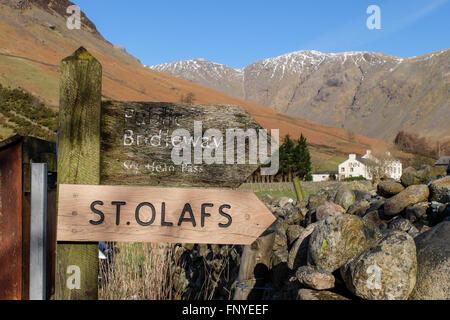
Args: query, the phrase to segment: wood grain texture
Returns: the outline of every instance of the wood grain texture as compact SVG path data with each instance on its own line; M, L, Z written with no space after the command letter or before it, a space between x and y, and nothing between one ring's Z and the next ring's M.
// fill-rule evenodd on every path
M194 137L194 121L202 121L202 134L209 129L216 129L222 132L224 156L227 144L226 137L226 129L255 129L257 134L261 128L244 109L238 106L226 105L196 105L180 103L148 102L127 102L107 101L102 103L101 179L103 184L114 185L128 185L175 186L204 187L237 187L247 179L260 165L256 164L249 164L249 143L247 138L245 156L245 164L226 164L225 156L222 164L194 164L190 166L174 165L171 156L172 147L171 140L173 131L180 128L185 129ZM126 142L133 145L124 145L124 135L130 135L133 131L133 141L130 139ZM233 155L237 160L237 151ZM270 137L268 141L270 147Z
M59 241L102 241L147 242L231 244L250 244L274 222L275 217L251 191L218 190L213 189L166 188L121 186L60 185L58 216L58 229L57 236ZM146 223L153 220L151 225L140 225L136 217L136 208L143 202L151 203L155 209L153 214L151 206L143 206L139 211L139 221ZM102 201L103 205L98 204L93 207L104 214L104 221L96 226L90 222L100 222L100 215L92 211L91 204L96 201ZM225 216L220 214L220 208L224 205L229 205L222 211L231 217L231 223L228 227L224 227L230 220ZM127 203L120 206L120 221L117 220L117 206L113 202ZM187 203L191 206L193 217L187 211L182 215ZM205 203L204 210L206 214L202 220L202 207ZM186 219L179 224L181 217ZM164 210L164 219L161 215Z
M58 150L58 183L100 184L100 127L102 76L102 65L83 48L79 48L73 55L62 60L60 66L61 75L60 80L60 92ZM59 243L56 250L57 256L56 268L55 291L54 299L98 299L98 244L69 244ZM67 268L73 265L78 266L81 271L81 287L77 289L70 289L66 287Z
M244 247L238 276L236 289L233 298L235 300L258 300L262 299L264 291L261 289L268 283L269 269L271 269L271 259L275 236L275 232L271 231L267 231L253 243Z

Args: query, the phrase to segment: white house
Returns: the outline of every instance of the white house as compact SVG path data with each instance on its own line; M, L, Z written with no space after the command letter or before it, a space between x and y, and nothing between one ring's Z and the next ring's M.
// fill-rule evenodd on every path
M357 159L355 154L349 154L349 158L338 166L339 176L339 180L352 177L357 177L361 176L369 180L373 179L371 171L368 167L370 161L371 168L383 173L385 175L396 180L399 180L402 174L402 165L400 161L396 159L391 158L390 154L391 153L387 152L387 157L385 161L381 161L376 158L372 155L370 150L367 150L365 155ZM378 163L379 167L376 167Z
M316 172L312 173L312 181L314 182L329 181L335 179L337 179L338 175L338 172L336 171L327 171L325 172Z

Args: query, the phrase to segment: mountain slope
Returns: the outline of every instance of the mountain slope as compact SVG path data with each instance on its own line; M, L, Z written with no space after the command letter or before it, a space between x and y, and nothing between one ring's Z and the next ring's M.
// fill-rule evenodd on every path
M238 70L203 60L199 63L195 60L163 64L149 67L246 100L269 106L278 111L309 120L338 127L347 128L367 136L391 141L397 132L404 129L435 137L450 135L450 131L448 123L450 79L450 50L442 50L437 52L419 57L404 59L378 53L362 52L324 53L316 51L300 51L256 62L243 69Z
M327 159L350 152L363 153L368 148L384 146L380 141L356 135L349 135L348 131L292 117L264 106L239 99L166 74L146 68L134 57L129 54L122 48L106 41L98 32L93 23L84 16L81 30L68 30L64 16L65 8L73 3L66 0L31 0L25 1L25 6L17 6L18 2L23 5L24 1L8 0L0 0L0 83L6 86L23 88L28 92L39 98L56 111L58 104L58 94L59 62L63 58L71 54L80 46L87 48L103 65L103 97L121 100L179 102L182 95L194 93L196 103L226 104L241 105L266 129L280 129L280 135L290 134L294 139L304 134L311 145L313 156L317 159ZM11 120L6 118L0 111L0 122Z

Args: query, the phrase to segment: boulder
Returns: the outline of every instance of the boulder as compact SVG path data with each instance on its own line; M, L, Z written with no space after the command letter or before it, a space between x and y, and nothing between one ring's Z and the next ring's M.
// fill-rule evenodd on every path
M307 253L310 236L318 224L319 223L313 223L304 228L301 232L299 236L292 246L291 250L289 251L288 262L288 266L291 270L295 270L299 267L307 264Z
M274 200L272 196L268 194L264 194L260 199L263 203L270 205L272 204Z
M312 233L309 243L307 257L308 265L314 268L332 272L340 268L345 262L373 244L381 238L381 232L373 223L366 221L359 217L346 214L330 217L318 224Z
M304 229L304 228L299 225L289 225L286 232L287 236L288 244L290 245L296 241L297 240Z
M349 207L348 211L347 209L347 214L356 215L362 217L366 214L367 210L369 209L371 205L369 202L370 201L363 199L365 200L362 200Z
M308 203L307 207L310 211L315 210L316 210L316 208L323 204L327 201L327 195L322 193L317 193L319 194L311 194L308 199Z
M317 206L316 213L316 220L319 221L323 220L329 217L345 213L345 209L342 207L332 202L326 201L326 202L318 207Z
M372 185L371 181L361 181L355 180L357 181L344 182L345 185L352 190L357 190L366 193L370 193L374 190Z
M354 190L352 189L355 195L355 201L357 202L363 200L369 200L371 197L372 196L368 193L358 190Z
M284 217L286 222L291 225L300 223L304 218L304 216L302 210L303 208L293 207L286 212Z
M350 299L330 291L319 291L308 289L300 289L297 296L297 300L320 300L324 301L331 300L350 300Z
M338 190L338 191L334 199L334 203L338 204L346 210L352 205L355 203L355 195L353 191L347 186L346 185L342 185Z
M362 251L359 255L349 260L341 269L341 275L348 289L354 294L364 299L371 300L406 300L412 292L416 282L417 263L416 248L413 238L405 232L399 231L392 231L388 233L375 245Z
M379 194L384 197L390 197L395 195L399 193L405 189L403 185L395 181L391 180L386 180L380 182L377 187L378 194Z
M416 285L409 299L418 300L450 300L450 222L442 222L426 232L418 236L414 239L417 247L417 256L418 268Z
M322 270L316 270L311 268L307 266L302 266L297 270L296 275L297 280L303 285L313 289L320 290L325 290L334 288L335 284L335 280L334 276L330 273L326 271Z
M423 169L419 170L410 169L403 172L401 179L402 184L406 187L413 185L417 185L423 183L429 179L439 175L445 175L446 171L444 167L438 166L428 166Z
M412 223L408 220L404 218L400 217L395 217L389 224L389 229L400 231L407 232L413 227Z
M283 220L279 218L278 218L274 224L273 223L269 229L269 230L273 230L275 233L275 237L273 251L277 250L280 248L287 246L287 237L286 233L288 226L288 224Z
M448 176L435 180L430 183L429 187L430 191L430 201L437 201L443 203L450 202L450 176Z
M450 204L445 204L438 202L432 201L428 210L427 215L428 225L430 226L434 226L443 221L446 217L448 213L448 212L447 208Z
M381 218L378 211L374 210L369 212L365 215L364 214L363 220L366 221L370 222L376 225L380 230L384 230L387 229L387 223L383 220Z
M396 215L400 213L407 207L427 200L429 195L429 188L425 185L413 185L408 187L404 190L386 201L384 205L384 214L390 216Z
M420 202L418 203L407 207L405 211L405 216L409 221L413 223L421 219L422 218L426 217L428 208L429 208L429 203L427 202Z

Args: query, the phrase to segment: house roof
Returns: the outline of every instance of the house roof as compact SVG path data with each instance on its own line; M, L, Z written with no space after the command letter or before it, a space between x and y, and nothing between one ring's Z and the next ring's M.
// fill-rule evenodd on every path
M314 175L315 173L316 175L321 174L321 175L326 174L332 175L333 174L337 175L339 173L336 171L323 171L319 172L315 172L311 173Z
M19 135L15 135L2 141L0 141L0 150L7 148L12 145L23 140L24 138L24 136Z
M439 159L439 160L435 162L435 165L449 165L450 163L450 156L444 156Z
M356 160L364 164L366 164L368 161L368 159L366 158L359 157L361 158L356 158Z

